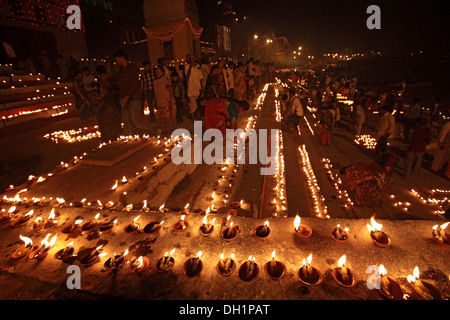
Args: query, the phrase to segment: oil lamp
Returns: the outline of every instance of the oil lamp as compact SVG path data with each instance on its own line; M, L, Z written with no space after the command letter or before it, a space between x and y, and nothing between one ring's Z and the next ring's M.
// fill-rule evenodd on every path
M356 278L354 274L351 269L347 268L345 264L346 262L346 256L344 255L339 259L338 263L338 267L333 269L332 273L335 280L341 285L345 287L352 287L356 285Z
M255 258L250 255L248 259L245 263L243 263L239 269L239 275L240 279L246 282L249 282L255 279L256 279L259 274L259 268L257 264L255 262Z
M149 234L154 233L160 230L164 222L164 220L160 222L158 221L153 221L146 225L143 230L145 232L143 233Z
M199 229L200 233L204 236L209 236L212 232L214 228L215 217L210 224L207 219L208 217L207 213L203 219L202 224L202 225ZM208 210L207 211L208 213Z
M201 272L203 268L203 263L200 258L202 255L202 251L199 251L196 257L188 259L184 264L184 274L189 277L193 277L198 276Z
M184 231L188 226L190 224L186 221L185 220L185 215L182 215L178 221L173 224L173 229L176 231L180 232Z
M159 207L159 211L162 213L167 213L169 211L166 207L165 209L165 203L164 203Z
M107 222L100 224L99 228L99 232L101 233L105 233L106 234L110 233L112 229L116 224L118 220L116 218L115 220L111 222Z
M270 232L269 223L270 222L266 220L264 224L264 225L256 227L254 231L254 234L257 238L262 239L263 239L269 236Z
M109 269L113 271L119 270L123 265L125 261L125 257L128 255L129 251L128 249L122 254L116 255L115 253L108 259L105 261L104 266L107 269Z
M180 213L180 214L185 215L189 213L190 211L189 209L190 205L188 202L183 209Z
M129 234L133 234L139 230L140 225L137 223L136 222L139 218L141 216L137 216L131 223L132 224L127 225L124 229L125 233Z
M56 210L52 209L43 227L45 228L43 229L48 229L57 226L59 222L59 219L55 219L55 211Z
M335 241L340 242L345 242L349 237L349 232L348 234L349 229L347 228L341 228L341 227L338 223L331 231L331 236Z
M441 225L437 225L433 226L432 235L435 240L441 245L445 247L446 247L450 246L450 236L445 230L450 223L450 221L446 223Z
M122 185L128 183L128 181L126 177L124 175L122 179L120 182Z
M148 268L150 263L148 258L144 256L140 256L132 261L130 264L130 271L136 274L140 274L141 273Z
M312 254L310 254L305 260L304 258L302 262L302 266L298 271L298 276L300 281L304 284L311 286L317 285L321 283L323 279L323 277L320 271L316 268L311 266L312 258Z
M73 246L73 241L70 243L64 248L58 251L55 255L55 259L61 260L65 262L66 261L71 258L75 256L74 254L75 250Z
M42 242L41 240L41 246L36 250L30 253L29 258L30 259L35 259L39 261L44 259L48 254L48 252L54 245L56 243L57 235L55 235L49 242L48 239L51 235L50 232Z
M82 224L80 228L81 232L84 234L89 234L91 233L97 228L98 224L97 219L99 218L100 214L101 213L97 213L93 221L88 221Z
M30 229L33 230L38 231L45 227L44 226L45 223L42 217L36 217L36 218L31 225Z
M390 236L385 233L386 232L381 231L382 227L382 224L377 223L374 218L374 216L372 216L370 220L371 224L367 224L367 227L370 232L370 235L375 245L379 246L380 247L385 247L390 245L391 241L391 240Z
M25 225L29 220L33 214L34 212L34 210L31 210L23 216L13 220L12 219L10 225L14 227L20 227Z
M286 267L282 262L275 260L276 252L277 251L273 251L272 254L272 259L265 264L264 266L264 270L269 277L274 280L277 280L284 276L284 275L286 271Z
M24 243L24 245L14 251L11 257L15 259L21 258L27 255L30 251L34 251L38 249L40 247L37 245L33 245L33 243L31 239L30 238L19 235L19 237Z
M82 220L74 220L76 221L66 223L66 224L61 227L61 232L65 234L69 234L75 231L78 227L84 221Z
M305 225L301 225L301 219L297 214L296 217L294 220L294 228L296 235L300 237L301 238L305 238L305 239L311 236L312 232L312 230L309 226Z
M224 255L223 252L220 256L220 257L219 261L216 267L217 272L221 275L224 276L229 276L233 273L236 268L236 264L233 259L234 259L234 254L231 254L229 258L224 259Z
M167 272L173 268L175 261L173 257L172 256L175 251L175 249L173 249L170 253L168 252L165 253L164 257L160 258L158 262L157 263L157 271L162 272Z
M212 193L208 198L208 200L212 201L213 200L216 198L216 195L214 190Z
M238 234L239 228L236 226L233 227L233 222L230 222L230 223L229 227L225 228L222 232L222 238L226 241L232 241L236 238Z
M84 256L79 258L80 262L85 265L92 265L99 262L107 253L103 253L99 252L102 251L104 245L101 245L92 250L87 254L83 255Z
M6 213L2 213L2 215L0 217L0 223L6 222L11 220L13 214L16 210L16 206L11 206L8 210L8 212Z
M408 275L407 280L410 284L414 292L419 299L424 300L442 300L442 296L439 290L434 286L427 282L420 280L419 267L418 269L417 265L413 271L413 275Z
M387 276L387 272L384 266L380 264L379 269L379 288L377 288L382 295L391 300L403 300L403 291L395 280Z
M144 200L143 203L143 205L141 209L139 210L145 212L149 212L150 210L147 205L147 200Z

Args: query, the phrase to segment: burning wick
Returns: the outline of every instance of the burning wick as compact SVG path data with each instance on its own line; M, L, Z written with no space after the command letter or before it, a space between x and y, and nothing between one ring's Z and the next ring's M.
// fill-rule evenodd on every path
M424 286L421 280L419 280L419 270L417 265L413 271L413 275L408 275L407 278L408 281L412 286L414 290L422 299L429 300L433 300L433 298L429 293L428 289Z
M311 267L312 255L311 253L306 259L303 259L302 264L302 273L304 278L307 279L311 279L311 277L313 273L313 268Z
M335 229L334 234L334 235L336 239L341 240L345 240L347 238L349 229L347 228L342 229L340 225L338 223Z
M175 251L175 249L174 249L170 252L170 256L168 252L166 252L163 260L163 265L166 266L167 266L167 264L170 259Z
M385 245L389 244L389 239L387 235L383 232L381 231L382 227L382 224L377 223L374 218L376 216L372 216L370 220L371 224L367 224L367 227L370 232L371 237L375 240L375 242Z
M159 211L162 213L166 212L165 211L165 203L164 203L159 207Z
M199 251L196 257L192 261L191 259L192 263L192 270L197 270L200 259L200 258L202 255L202 251Z
M24 245L16 250L12 255L13 258L20 258L24 256L31 250L33 241L30 238L19 235L19 237L24 243Z
M255 258L250 255L247 262L246 263L247 271L247 275L250 277L252 274L254 270L255 264Z
M272 253L272 259L269 264L269 268L270 274L274 274L275 272L276 264L275 255L276 257L276 253L275 249Z
M442 226L437 225L433 226L433 230L432 232L434 236L438 241L442 243L447 242L447 235L445 231L445 230L450 223L450 222L447 222L447 223L440 225Z
M213 193L207 198L212 201L213 200L215 199L216 195L215 196L215 191L213 191Z
M121 184L126 184L128 181L126 177L124 175L121 181Z
M262 228L262 232L265 234L267 234L268 231L269 221L265 221L264 226Z
M179 226L183 229L184 229L186 228L184 218L185 220L185 215L182 215L180 218L179 222Z
M301 228L301 219L297 214L294 221L295 232L298 233L300 232Z

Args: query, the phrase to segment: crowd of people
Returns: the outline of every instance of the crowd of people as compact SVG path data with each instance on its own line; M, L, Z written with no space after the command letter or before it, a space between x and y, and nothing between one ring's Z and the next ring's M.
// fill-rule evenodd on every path
M353 133L356 138L364 134L372 136L377 140L375 149L376 161L384 167L390 166L390 172L394 170L398 161L398 157L388 150L394 138L404 145L406 152L403 175L407 178L418 171L422 164L423 156L427 150L434 150L434 156L431 166L432 171L442 173L450 179L449 151L450 147L450 109L448 105L443 105L438 97L430 108L423 107L419 98L415 97L410 100L405 97L406 85L404 81L392 90L381 91L377 92L371 89L365 90L358 86L358 80L355 76L350 79L334 78L326 74L319 74L311 70L300 72L289 72L281 75L282 81L290 84L289 88L280 93L280 102L286 124L290 131L297 135L297 126L307 107L316 115L320 127L319 142L324 145L332 143L331 136L336 127L342 127L341 120L344 115L353 123ZM369 123L369 119L375 119L375 122Z
M94 119L98 121L102 136L105 141L113 140L121 134L158 134L172 132L178 123L186 121L204 120L205 129L216 128L225 133L225 128L236 128L239 114L249 109L249 101L254 99L262 83L274 80L274 69L271 63L266 64L252 58L245 63L222 59L213 64L207 59L187 55L184 63L177 66L169 65L167 58L159 58L154 66L149 60L142 61L142 67L130 61L125 51L119 50L114 55L114 66L98 64L93 72L89 66L80 67L75 74L73 82L73 91L76 101L76 108L80 110L80 116L83 121Z

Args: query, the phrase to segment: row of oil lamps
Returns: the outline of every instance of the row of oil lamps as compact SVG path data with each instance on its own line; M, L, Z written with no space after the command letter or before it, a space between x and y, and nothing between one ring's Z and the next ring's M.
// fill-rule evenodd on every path
M302 159L303 170L306 175L308 187L313 201L313 206L314 212L316 217L324 219L327 219L331 217L327 213L327 205L326 207L324 196L321 194L319 186L310 161L308 153L305 145L299 147L299 151Z
M64 108L66 108L65 109L57 113L55 113L55 115L68 113L68 109L72 103L68 103L64 104L56 105L50 108L43 108L34 110L24 111L20 111L19 113L13 114L6 116L2 116L1 120L6 120L19 117L37 113L46 112L50 110L55 111L53 110L58 110Z
M20 236L24 244L13 252L12 258L17 259L28 256L29 259L43 260L56 243L56 235L49 240L51 233L47 235L40 245L33 245L32 240L26 237ZM105 269L117 271L128 265L131 272L140 274L150 266L150 260L144 256L135 257L131 259L126 258L130 250L126 250L123 254L115 253L103 263ZM92 265L100 262L107 253L103 252L103 245L99 246L92 250L88 251L78 258L72 242L54 255L55 259L72 263L77 257L83 265ZM435 286L419 279L419 267L415 267L412 275L407 275L407 280L410 284L416 297L425 300L442 300L442 294ZM386 298L400 300L405 298L403 291L395 280L387 276L387 272L383 265L379 265L379 285L378 289ZM323 280L322 273L316 268L312 266L312 253L302 261L302 265L297 272L297 277L303 284L311 286L319 285ZM346 256L344 255L338 260L338 266L331 271L336 282L345 287L352 287L356 285L357 281L355 274L346 264ZM280 261L276 260L276 252L272 251L272 260L267 261L263 268L267 276L274 280L282 278L286 273L286 265ZM251 255L240 267L238 273L241 280L247 282L255 280L260 273L259 266ZM188 277L196 277L203 271L202 251L199 251L196 257L187 259L183 265L183 272ZM236 265L234 253L225 259L222 253L216 266L216 270L221 275L226 277L231 275L236 269ZM169 254L168 250L156 263L156 271L161 272L168 272L176 265L174 256L175 248ZM299 232L297 226L295 232Z

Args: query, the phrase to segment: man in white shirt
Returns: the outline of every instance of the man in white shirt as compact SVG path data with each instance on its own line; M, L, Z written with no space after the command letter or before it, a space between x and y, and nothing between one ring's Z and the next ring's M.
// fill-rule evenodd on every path
M190 114L190 118L192 119L194 118L194 114L197 110L198 106L197 104L197 100L199 97L202 89L202 85L201 81L204 77L199 65L196 60L190 64L185 65L185 70L187 85L187 94L189 102Z

